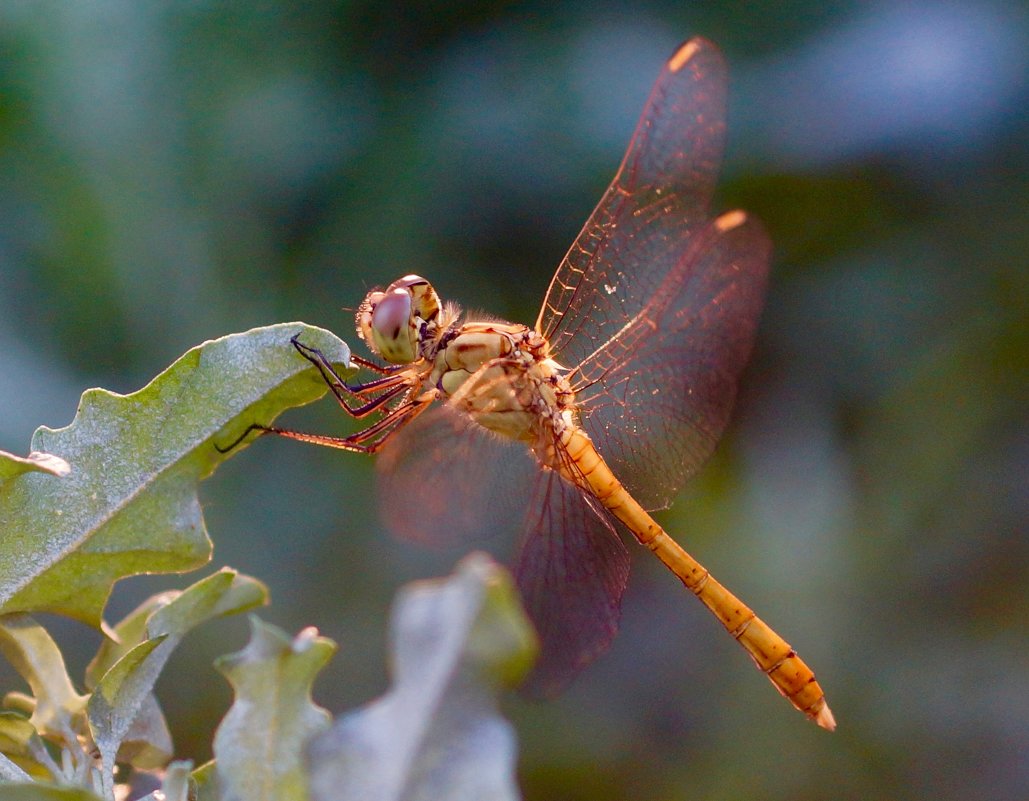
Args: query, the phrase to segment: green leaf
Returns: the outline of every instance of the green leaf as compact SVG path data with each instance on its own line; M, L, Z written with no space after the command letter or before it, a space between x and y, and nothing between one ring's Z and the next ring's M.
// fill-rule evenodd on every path
M36 734L36 729L28 719L17 713L5 711L0 713L0 753L11 755L24 756L29 753L29 742Z
M0 752L0 788L5 781L24 782L31 781L31 776L13 760L4 754Z
M195 790L195 801L221 801L225 797L222 792L218 777L217 764L215 760L211 760L195 769L191 775L192 780Z
M0 783L0 798L4 801L102 801L100 797L86 790L72 787L62 787L32 783L33 784L18 784Z
M185 589L165 605L157 609L147 621L147 637L167 636L178 640L196 626L214 618L240 613L267 603L268 591L263 582L228 568L223 569Z
M0 483L25 472L34 471L46 473L59 477L66 476L70 471L70 465L64 460L52 454L37 452L32 452L26 457L22 457L0 450Z
M150 693L144 697L117 751L117 761L144 770L156 770L166 765L174 754L172 738L160 706L154 694Z
M171 590L150 596L118 623L109 631L105 630L105 637L95 656L87 666L85 674L85 686L91 691L102 677L122 656L147 638L147 623L153 612L169 603L182 593L177 590Z
M165 747L163 740L163 716L158 723L153 715L156 704L151 694L155 683L172 651L190 629L214 617L240 612L264 602L267 594L263 584L227 568L191 586L155 609L147 619L146 638L131 648L104 673L88 703L87 710L90 727L101 756L107 781L116 760L129 760L133 756L141 756L143 763L138 767L152 767L151 763ZM122 747L131 734L143 739L130 740L131 748L123 752ZM155 739L146 739L148 731ZM134 620L139 616L129 615Z
M286 408L310 403L328 391L318 372L289 345L290 337L300 332L306 344L319 348L335 363L346 364L350 358L346 345L328 331L290 322L212 340L190 350L143 389L124 396L96 388L83 394L75 420L64 429L39 428L33 438L33 450L56 454L75 468L61 480L36 472L23 473L0 484L0 612L44 610L64 614L96 626L114 581L138 573L187 571L208 561L210 548L195 487L227 457L214 446L230 444L253 422L268 424Z
M516 745L512 727L496 713L497 689L521 680L531 667L537 648L535 635L522 609L509 574L484 554L473 554L461 561L454 575L443 581L415 583L399 596L392 617L391 647L395 669L394 687L384 697L337 722L331 730L313 740L308 750L312 801L365 801L428 801L438 799L477 801L511 801L518 797L514 775Z
M0 617L0 651L30 686L36 704L30 722L37 731L57 735L59 740L69 741L74 738L74 718L81 715L86 705L86 697L76 692L68 675L62 655L57 645L43 627L26 614L14 614Z
M192 763L188 761L177 761L169 765L163 777L161 789L143 797L140 801L190 801L190 773L192 769Z
M292 640L280 630L251 617L252 629L251 640L243 651L219 659L217 666L233 686L236 700L217 730L213 746L219 783L224 798L242 801L307 801L306 780L301 750L311 736L327 728L330 721L329 714L312 703L309 690L316 675L330 659L336 647L332 641L319 636L314 628L305 629Z
M88 717L94 740L100 753L105 778L110 783L119 749L150 692L167 657L148 660L167 638L159 637L142 642L132 649L107 672L90 698L87 707Z

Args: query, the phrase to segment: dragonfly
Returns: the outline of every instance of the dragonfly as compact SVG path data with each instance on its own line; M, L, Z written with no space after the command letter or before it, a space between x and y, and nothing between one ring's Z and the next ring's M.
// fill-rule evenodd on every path
M649 513L665 506L711 454L729 419L740 375L750 356L765 292L772 249L761 223L739 209L714 216L709 210L724 146L727 65L716 45L697 37L681 45L666 63L653 88L617 174L556 271L534 326L464 316L457 304L442 301L427 279L408 274L367 295L355 314L358 335L379 360L354 356L352 364L377 375L364 383L347 382L321 352L293 337L292 346L317 368L347 415L370 423L347 437L329 436L255 424L238 441L254 431L355 452L380 454L380 481L386 483L383 506L392 528L414 539L435 539L433 531L460 528L461 519L484 503L478 489L510 459L510 445L532 466L531 485L514 503L525 509L514 573L527 610L539 634L542 656L529 681L543 693L557 691L611 645L630 568L623 532L652 552L708 609L789 702L824 729L833 730L836 722L813 672L790 645L673 539ZM500 497L511 501L514 489L502 483Z

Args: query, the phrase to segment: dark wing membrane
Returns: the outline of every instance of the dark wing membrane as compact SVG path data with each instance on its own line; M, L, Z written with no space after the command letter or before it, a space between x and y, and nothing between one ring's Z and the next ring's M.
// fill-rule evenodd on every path
M723 58L714 44L695 38L680 47L666 65L652 91L618 173L555 274L537 321L537 329L548 338L567 367L574 366L620 329L626 320L635 316L652 295L683 250L684 242L704 223L723 150L727 72Z
M606 514L596 500L551 470L546 470L539 475L515 569L516 579L528 614L537 629L541 645L540 659L525 688L529 693L547 696L560 692L574 676L608 648L617 631L621 598L628 579L629 556Z
M764 298L771 247L761 224L736 210L710 222L690 240L648 302L621 330L585 359L571 376L582 411L582 423L599 451L629 491L647 508L662 508L711 454L730 416L738 380L750 354Z
M538 466L523 444L505 441L487 431L459 410L445 403L430 409L395 434L376 459L379 506L382 519L391 533L404 539L431 545L446 546L517 532Z

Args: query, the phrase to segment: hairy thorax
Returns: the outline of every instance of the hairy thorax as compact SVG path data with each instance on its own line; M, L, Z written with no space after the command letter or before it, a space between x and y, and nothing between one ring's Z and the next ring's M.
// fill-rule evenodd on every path
M430 381L455 406L468 413L478 424L505 437L526 442L535 448L550 434L549 438L575 424L574 394L560 367L550 356L548 342L528 326L498 322L468 322L453 327L438 340Z

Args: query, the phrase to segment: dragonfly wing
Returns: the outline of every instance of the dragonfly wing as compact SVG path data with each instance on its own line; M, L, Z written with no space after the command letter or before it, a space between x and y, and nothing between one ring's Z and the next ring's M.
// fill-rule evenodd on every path
M573 379L582 409L583 425L608 463L640 503L649 508L666 507L674 494L711 454L728 421L740 375L750 355L764 297L771 249L766 233L758 222L737 210L710 222L691 239L648 303L630 322L580 364Z
M724 146L727 67L715 44L694 38L676 50L656 82L616 176L555 273L537 321L537 328L572 367L621 329L625 321L634 317L657 288L691 235L705 222Z
M723 150L727 67L717 47L697 38L678 48L658 78L615 179L555 274L536 325L550 340L556 360L570 369L587 432L626 487L648 508L663 507L711 453L731 411L737 380L749 355L762 302L770 254L769 240L759 224L738 211L710 220L709 207Z
M560 692L574 676L608 648L617 631L622 595L628 579L629 557L609 518L596 500L550 469L539 473L515 569L516 579L527 611L537 630L541 644L540 660L528 681L526 689L531 693L548 696Z
M445 404L431 408L395 434L376 459L380 514L388 530L401 538L425 544L443 546L494 536L506 529L513 535L521 518L537 467L524 445L506 442L487 432L461 411Z

